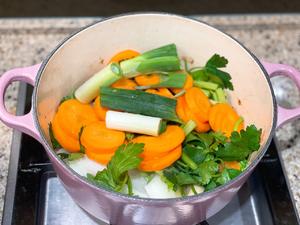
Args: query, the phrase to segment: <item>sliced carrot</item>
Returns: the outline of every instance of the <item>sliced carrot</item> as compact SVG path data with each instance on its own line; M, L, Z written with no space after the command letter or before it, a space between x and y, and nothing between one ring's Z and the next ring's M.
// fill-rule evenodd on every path
M211 107L210 111L209 112L209 123L211 127L214 131L218 131L222 132L228 137L230 136L234 128L235 123L239 120L239 116L232 106L226 103L218 103ZM239 126L237 131L239 131L243 128L244 124L242 122Z
M203 122L209 121L208 120L208 115L211 104L208 98L203 92L202 90L196 87L192 87L186 91L185 98L187 105L196 116Z
M193 120L196 124L197 125L195 129L197 130L195 131L202 132L206 132L210 130L210 127L208 122L202 122L204 121L200 120L198 116L193 112L192 111L187 105L184 109L185 115L187 116L188 120Z
M64 149L70 152L77 152L81 149L80 148L79 140L72 137L62 130L59 123L57 118L57 114L56 114L52 122L52 127L54 135L56 139Z
M175 88L171 89L173 93L177 94L178 93L183 89L187 90L188 89L192 87L193 87L193 80L192 76L188 74L183 88Z
M170 125L166 127L166 131L156 137L143 135L137 137L132 140L133 143L143 143L145 144L144 149L144 153L150 155L153 153L154 156L158 153L162 153L167 152L173 149L182 143L185 137L183 130L178 126L174 125Z
M158 91L159 95L172 98L173 96L173 95L169 90L168 88L159 88Z
M173 97L172 93L167 89L169 88L160 88L158 89L147 89L146 92L149 93L160 95L166 97L172 98Z
M99 121L94 123L93 123L86 126L83 130L81 137L81 144L91 152L93 152L97 154L102 154L111 153L115 151L118 147L124 143L125 139L125 132L113 130L106 128L104 121Z
M99 120L98 119L97 116L93 108L90 104L84 104L75 99L71 99L63 102L58 108L57 114L59 123L61 128L74 138L78 138L78 134L81 128L82 127Z
M85 151L86 154L88 158L89 158L104 165L107 165L108 163L111 159L114 154L115 153L105 154L99 154L95 153L92 151L89 150L91 149L86 148Z
M173 164L174 162L180 158L182 153L182 148L180 144L179 146L174 149L171 151L166 155L162 157L155 157L151 159L143 160L139 166L140 170L145 171L158 171L166 168Z
M132 80L125 78L123 78L114 83L112 85L113 88L127 89L131 90L135 90L136 85L137 86L135 82Z
M114 63L112 62L118 63L122 61L130 59L135 57L139 55L140 55L140 53L134 50L127 49L129 50L125 50L120 52L113 56L109 62L110 63Z
M99 96L95 99L94 104L93 106L96 114L100 120L104 121L106 116L106 112L109 110L106 108L101 106L100 97L101 96Z
M141 86L145 86L157 84L160 82L160 76L157 74L151 74L149 75L141 75L137 76L134 78L137 84Z
M183 96L181 96L177 98L176 113L179 117L179 118L185 122L189 121L188 120L188 118L186 114L184 109L188 106L186 106L185 97Z
M224 164L225 168L233 169L240 170L241 168L240 163L237 161L224 161Z

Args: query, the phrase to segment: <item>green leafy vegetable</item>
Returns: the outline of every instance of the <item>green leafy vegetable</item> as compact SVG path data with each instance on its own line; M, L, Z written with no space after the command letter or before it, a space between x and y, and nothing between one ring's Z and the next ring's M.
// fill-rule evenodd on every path
M56 139L54 135L52 127L52 123L50 121L49 126L49 134L53 149L57 149L62 148L62 147Z
M228 88L229 90L233 90L233 86L231 82L231 78L230 74L226 72L219 69L219 68L223 68L227 66L228 61L225 57L215 54L209 59L204 67L202 67L194 68L189 71L193 78L196 82L194 83L197 83L197 81L202 81L211 82L217 84L223 88L224 89Z
M228 60L224 57L217 54L215 54L207 61L206 66L209 66L217 68L221 68L226 67L227 63L228 65Z
M231 133L230 142L224 144L224 146L218 149L217 153L216 151L216 156L224 160L229 161L233 161L235 160L240 161L245 159L251 152L259 150L260 144L261 129L259 130L253 125L246 127L246 130L243 130L239 133L235 131Z
M94 176L90 174L86 177L90 180L96 184L107 188L116 191L121 191L126 183L129 187L130 185L128 185L128 179L131 182L128 175L128 171L137 168L142 160L139 156L143 151L144 144L140 143L131 143L127 144L124 144L119 147L112 158L108 164L106 169L100 171ZM130 190L127 191L130 192Z

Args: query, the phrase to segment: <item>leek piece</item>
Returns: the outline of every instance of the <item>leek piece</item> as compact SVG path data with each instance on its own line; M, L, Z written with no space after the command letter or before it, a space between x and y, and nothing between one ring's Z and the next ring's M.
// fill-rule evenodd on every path
M110 64L95 74L80 86L75 92L75 96L80 102L84 103L88 103L94 99L97 95L100 87L105 87L109 86L124 76L125 77L134 77L142 73L165 72L175 71L180 70L180 61L177 54L176 44L169 44L156 49L151 50L144 53L132 59L127 60L123 61L119 64L115 63Z
M215 92L218 98L218 101L221 103L227 102L226 99L225 94L223 89L219 88L215 90Z
M116 71L115 67L115 63L114 63L107 66L106 67L95 74L89 79L86 81L75 91L74 96L75 94L76 99L83 103L88 103L90 102L98 95L99 87L109 86L113 83L120 79L122 77L121 73L115 73L112 71Z
M186 137L189 133L190 133L195 129L197 125L193 120L189 120L187 123L182 126L183 131L184 131Z
M149 116L158 117L163 119L170 120L176 122L180 122L180 121L176 113L176 108L177 100L158 95L136 90L129 90L121 89L106 87L101 87L100 90L101 100L101 105L108 108L113 110L122 111Z
M158 136L163 128L164 124L161 118L147 116L136 114L123 112L111 111L107 111L105 121L106 127L112 129L130 132L149 135L156 136Z
M183 88L187 78L187 75L184 73L169 73L168 76L161 76L161 82L157 84L144 86L137 86L136 89L143 90L143 89L156 88L166 87L167 88Z
M213 91L217 90L218 86L219 88L218 84L206 81L194 81L194 86L202 88L209 90L213 90Z

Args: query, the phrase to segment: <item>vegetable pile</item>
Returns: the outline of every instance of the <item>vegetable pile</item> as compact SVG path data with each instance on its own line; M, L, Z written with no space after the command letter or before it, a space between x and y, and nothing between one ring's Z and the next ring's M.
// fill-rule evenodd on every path
M73 93L63 98L52 121L49 125L49 132L53 147L61 158L82 176L86 176L91 182L102 187L130 195L137 195L141 197L162 198L175 197L198 194L224 184L239 175L248 165L248 161L252 154L256 154L260 147L261 130L252 125L245 127L243 119L230 104L227 99L227 92L234 90L230 74L222 70L228 63L227 59L217 54L213 55L204 66L191 68L185 60L183 69L174 43L142 53L132 50L127 50L120 52L113 57L104 68L92 76Z

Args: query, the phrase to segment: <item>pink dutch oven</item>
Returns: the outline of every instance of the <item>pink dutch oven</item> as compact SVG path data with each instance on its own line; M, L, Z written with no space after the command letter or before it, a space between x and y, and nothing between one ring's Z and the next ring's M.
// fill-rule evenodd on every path
M103 221L116 225L137 224L146 225L195 224L208 218L216 213L228 203L247 179L263 156L274 134L275 128L300 115L300 109L287 109L277 106L269 78L280 74L290 77L300 88L300 73L295 69L286 65L269 63L260 61L243 46L231 37L213 27L201 22L188 18L176 15L157 13L143 13L141 14L129 14L110 18L91 25L72 35L59 44L45 60L40 64L28 67L14 69L4 73L0 79L0 119L8 126L30 135L42 143L50 159L61 182L78 205L91 215ZM227 70L231 75L235 90L228 95L233 105L244 118L247 124L254 124L258 127L263 129L260 152L247 169L240 175L228 183L211 191L194 196L169 199L144 199L116 193L93 185L73 171L57 157L51 146L48 131L48 126L62 97L70 93L89 77L105 65L98 63L103 59L107 59L117 51L122 49L131 48L142 51L170 43L176 43L180 55L192 57L196 65L203 65L208 58L215 53L223 55L230 61ZM3 100L6 87L13 81L23 81L34 86L34 92L32 98L32 109L28 114L21 116L15 116L8 113L5 108Z

